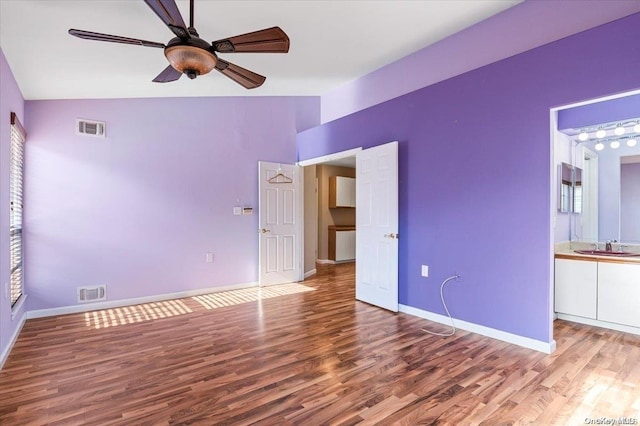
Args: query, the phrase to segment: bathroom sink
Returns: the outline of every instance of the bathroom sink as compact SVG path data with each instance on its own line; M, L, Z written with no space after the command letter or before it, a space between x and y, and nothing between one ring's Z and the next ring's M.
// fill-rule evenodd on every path
M623 257L640 256L640 253L627 252L621 251L616 251L594 250L574 250L574 252L581 254L589 255L606 256Z

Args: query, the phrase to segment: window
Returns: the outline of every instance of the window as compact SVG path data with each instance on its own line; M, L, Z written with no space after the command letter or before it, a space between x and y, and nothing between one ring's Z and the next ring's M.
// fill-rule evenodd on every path
M11 274L10 281L10 287L11 307L15 306L22 296L24 280L23 275L22 226L23 208L23 186L24 164L24 145L26 138L26 133L19 121L15 113L11 112L11 125L10 148L11 157L10 170L10 189L9 193L10 201L10 267Z

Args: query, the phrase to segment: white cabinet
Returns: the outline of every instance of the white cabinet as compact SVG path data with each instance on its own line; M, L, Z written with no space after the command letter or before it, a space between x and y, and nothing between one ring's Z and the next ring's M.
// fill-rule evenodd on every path
M621 324L637 327L640 327L640 264L627 264L599 262L598 271L598 320L606 321Z
M329 208L348 207L355 208L356 201L355 178L339 176L333 176L329 178Z
M355 240L356 234L355 227L351 226L329 226L328 247L329 251L328 255L329 259L336 261L347 261L355 259Z
M336 251L335 253L336 261L352 260L355 259L355 231L337 231L336 234Z
M562 259L555 259L555 312L583 317L592 319L596 319L597 313L598 281L598 262L594 261L586 261Z

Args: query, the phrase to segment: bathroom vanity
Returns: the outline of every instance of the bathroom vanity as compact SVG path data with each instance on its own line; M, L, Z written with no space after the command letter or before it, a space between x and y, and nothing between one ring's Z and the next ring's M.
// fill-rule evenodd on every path
M557 250L555 256L555 310L559 318L640 334L640 256L615 256L603 254L581 254L571 250Z

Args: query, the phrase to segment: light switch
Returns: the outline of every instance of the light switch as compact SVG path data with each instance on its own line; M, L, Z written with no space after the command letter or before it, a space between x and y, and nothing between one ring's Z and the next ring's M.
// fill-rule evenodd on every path
M233 214L236 215L242 215L242 207L238 206L234 206L236 207L233 207Z

